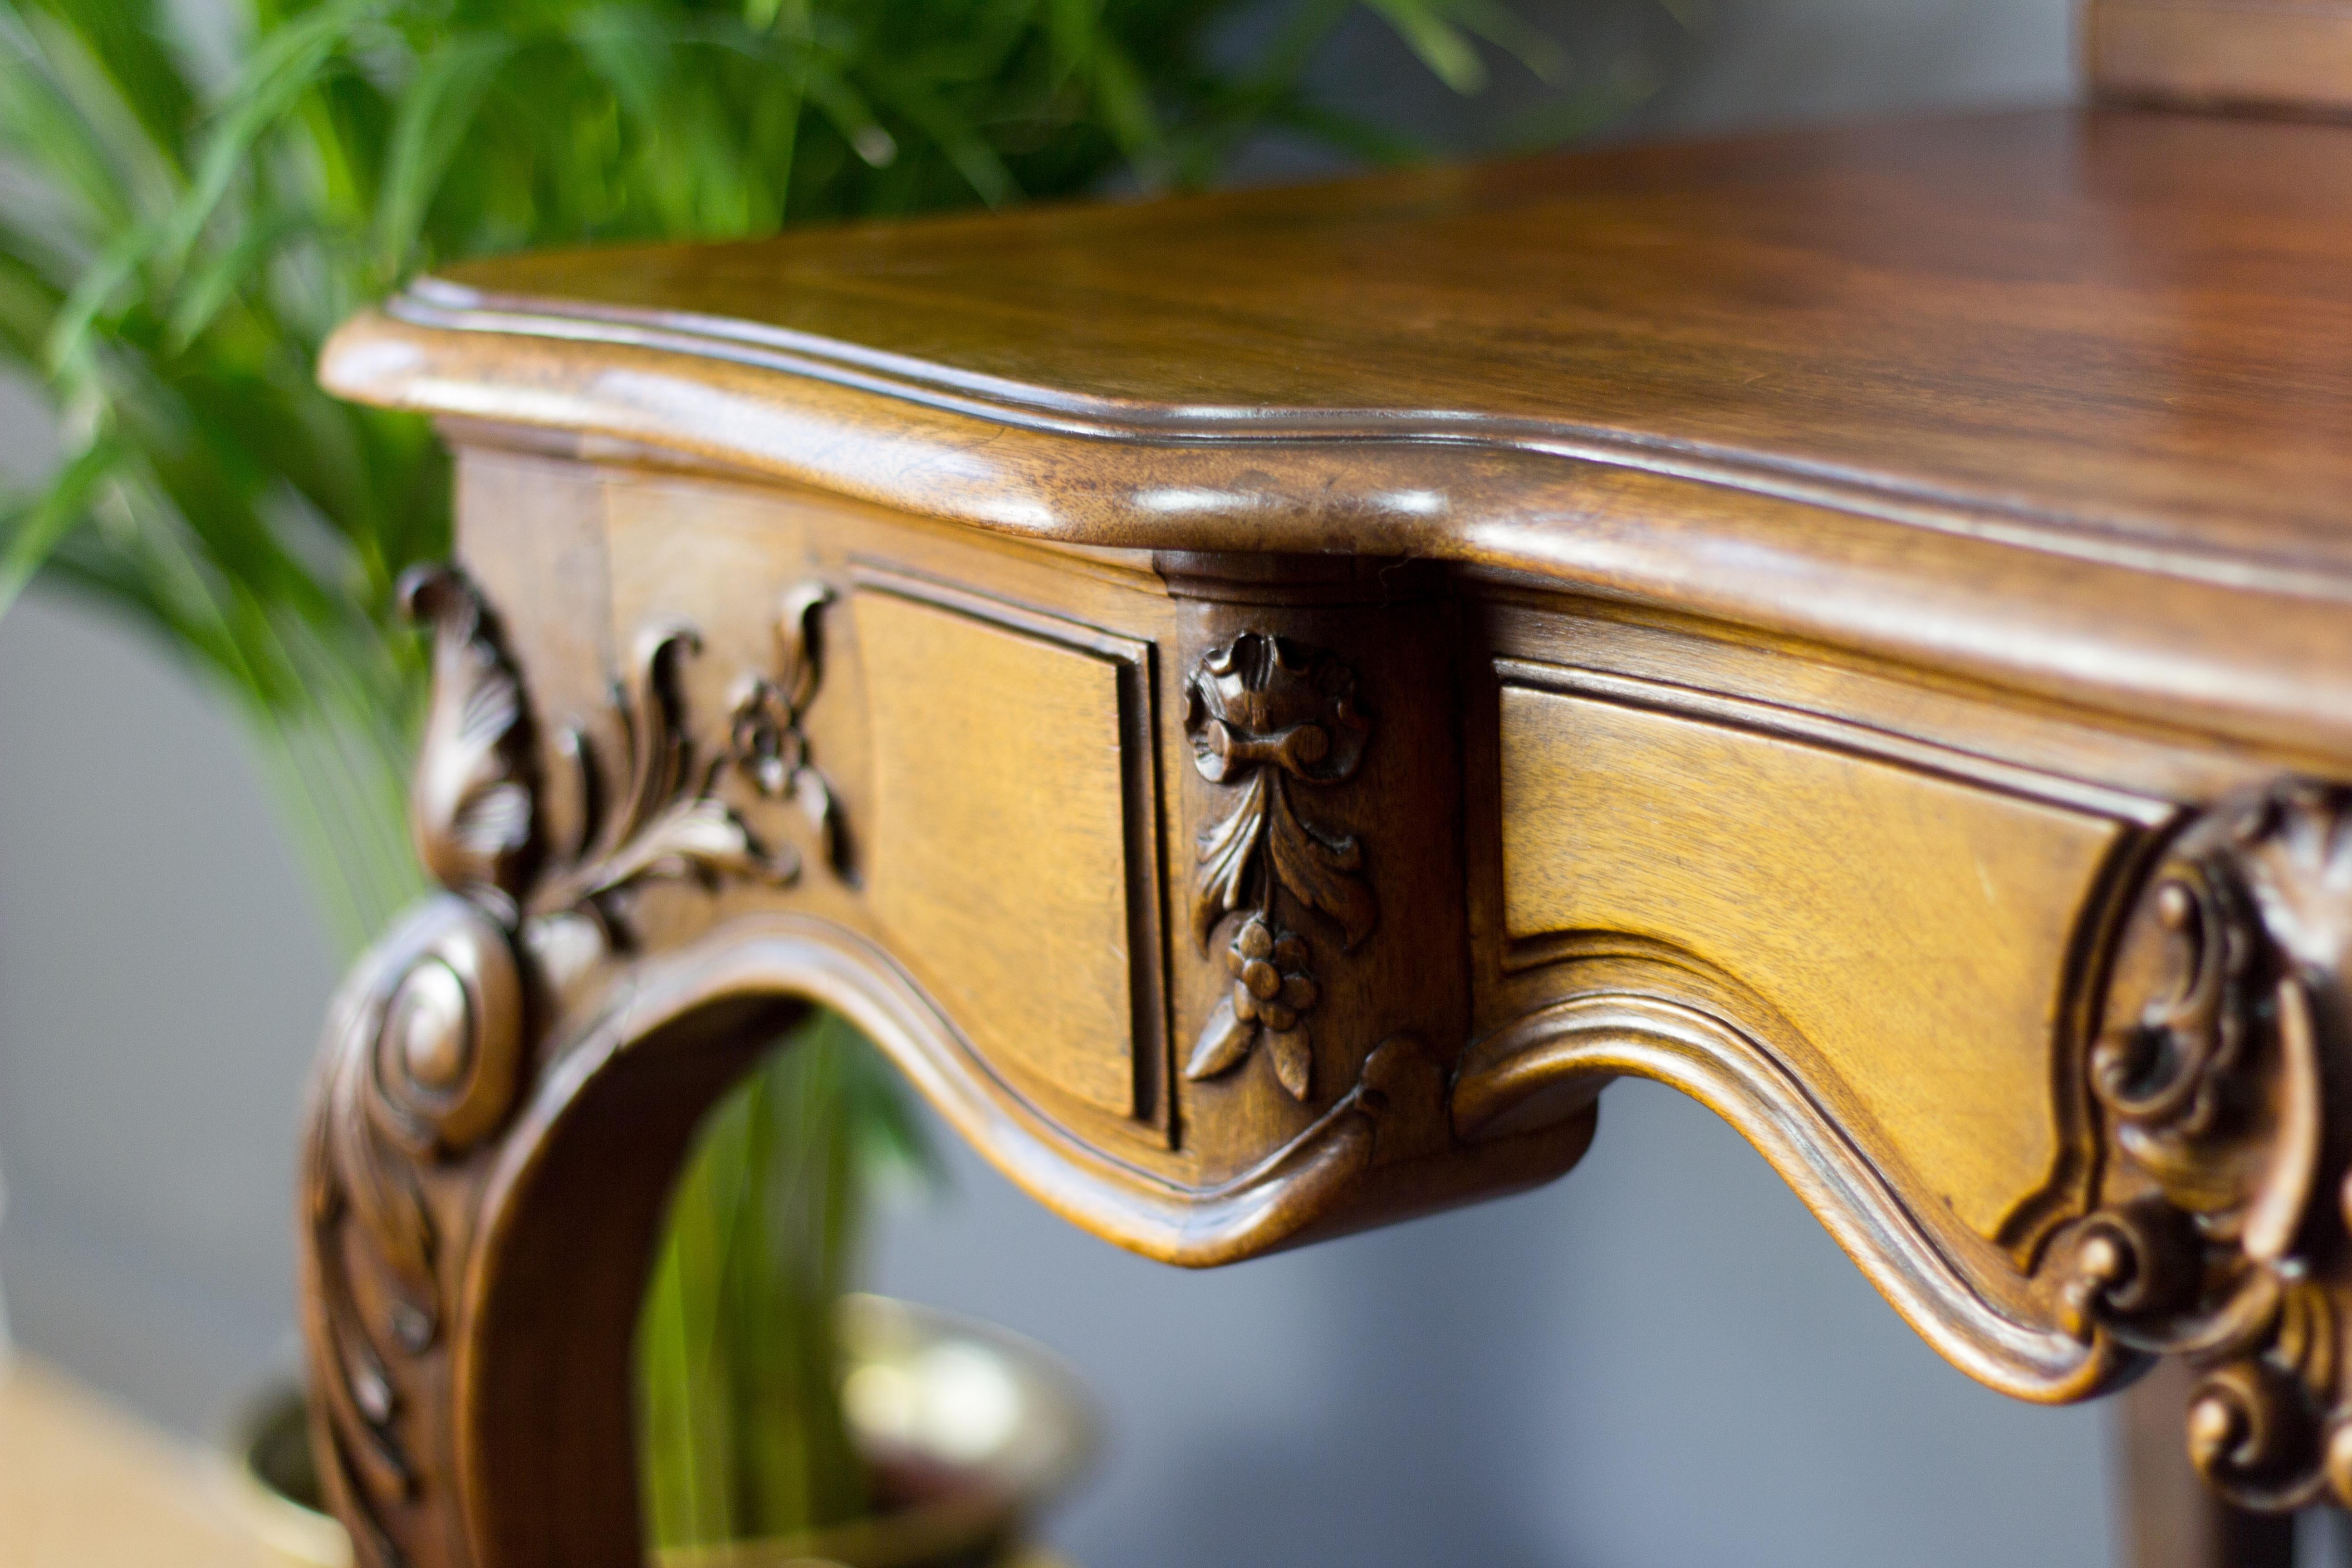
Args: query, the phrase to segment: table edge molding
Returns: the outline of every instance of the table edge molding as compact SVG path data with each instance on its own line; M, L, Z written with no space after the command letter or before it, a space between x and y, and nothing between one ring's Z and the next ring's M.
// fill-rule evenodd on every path
M557 432L581 455L625 464L660 457L1044 544L1170 552L1328 553L1431 559L1526 575L1562 590L1619 596L2166 725L2191 725L2271 748L2285 760L2352 753L2352 666L2310 665L2352 595L2352 578L2256 558L2149 548L1964 508L1934 506L1646 460L1561 439L1489 438L1450 428L1413 435L1386 415L1318 430L1089 431L1017 419L1006 406L945 407L889 389L614 339L595 322L497 312L423 322L373 310L347 321L321 353L320 381L352 400L464 422L466 440L491 441L493 427ZM2244 629L2222 645L2196 632L2219 621Z

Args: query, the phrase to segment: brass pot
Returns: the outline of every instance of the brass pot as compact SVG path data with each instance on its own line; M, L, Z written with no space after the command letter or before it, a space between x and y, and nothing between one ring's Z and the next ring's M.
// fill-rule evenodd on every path
M863 1520L786 1538L659 1552L656 1568L1063 1568L1055 1560L1022 1542L1029 1524L1089 1463L1097 1443L1091 1402L1072 1369L1035 1343L990 1325L880 1296L845 1297L838 1323L845 1358L844 1405L855 1440L880 1467L915 1468L944 1482L925 1488L925 1499ZM351 1568L351 1545L340 1524L321 1510L301 1394L289 1384L268 1391L236 1428L222 1467L225 1493L236 1512L287 1568Z

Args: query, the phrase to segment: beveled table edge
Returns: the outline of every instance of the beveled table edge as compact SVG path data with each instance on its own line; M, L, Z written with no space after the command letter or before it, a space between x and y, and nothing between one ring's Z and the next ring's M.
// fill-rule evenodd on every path
M2339 634L2352 578L2252 558L2147 550L1988 512L1908 505L1757 474L1546 437L1457 430L1335 410L1268 422L1116 425L1042 415L833 358L764 351L760 360L551 307L452 310L430 290L349 321L323 349L319 379L332 393L367 404L667 453L758 479L803 486L929 519L1057 544L1141 550L1420 557L1519 574L1570 591L1620 596L2110 712L2252 743L2299 766L2352 757L2352 668L2310 656Z

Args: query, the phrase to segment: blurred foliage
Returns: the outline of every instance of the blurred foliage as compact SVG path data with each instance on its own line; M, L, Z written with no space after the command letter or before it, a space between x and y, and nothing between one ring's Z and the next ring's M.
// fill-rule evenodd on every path
M669 1546L773 1537L862 1514L869 1501L864 1468L849 1445L839 1403L831 1313L853 1282L869 1190L877 1173L895 1169L927 1177L931 1157L891 1068L838 1016L817 1012L704 1122L674 1194L637 1334L639 1403L648 1529L653 1540Z
M335 322L436 261L550 242L737 237L792 223L1083 192L1117 174L1144 188L1206 183L1252 135L1282 127L1376 158L1402 151L1393 135L1318 109L1301 89L1301 70L1354 0L1296 0L1268 17L1246 59L1213 67L1203 42L1232 0L0 0L0 363L45 392L64 451L47 483L0 500L0 612L37 574L118 609L203 668L255 723L347 948L361 946L419 886L400 805L425 667L415 637L394 618L393 585L404 568L449 550L447 464L421 419L337 403L312 384L315 352ZM799 1399L816 1401L797 1448L717 1502L656 1499L655 1519L680 1541L825 1518L861 1495L814 1472L845 1461L829 1408L823 1305L841 1283L858 1208L859 1149L904 1119L840 1043L784 1057L713 1122L665 1253L646 1340L646 1366L686 1384L745 1383L727 1415L648 1405L651 1434L748 1454L750 1426ZM1545 46L1495 0L1365 0L1443 79L1467 91L1482 82L1479 37L1545 67ZM759 1234L769 1252L727 1264L717 1238ZM755 1342L779 1325L801 1332L779 1361Z
M315 351L334 322L436 260L553 242L740 236L804 220L1080 192L1121 170L1147 187L1205 182L1250 134L1285 126L1370 154L1396 153L1393 138L1316 109L1298 87L1304 63L1351 0L1300 0L1238 68L1203 64L1202 34L1231 0L329 0L170 6L147 0L0 0L0 359L47 391L68 458L49 485L0 500L0 611L37 571L112 604L205 668L261 726L347 946L361 944L416 887L394 826L423 666L412 638L393 622L392 585L404 565L447 551L446 463L421 420L331 401L310 379ZM1473 32L1528 50L1526 31L1491 0L1373 0L1438 73L1465 88L1480 80Z

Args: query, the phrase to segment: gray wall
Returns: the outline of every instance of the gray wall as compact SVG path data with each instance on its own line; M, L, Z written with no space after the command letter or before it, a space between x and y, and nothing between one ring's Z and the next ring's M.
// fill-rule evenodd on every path
M1115 1444L1104 1472L1062 1520L1059 1539L1096 1568L1284 1563L1289 1568L1942 1568L2107 1563L2111 1548L2104 1416L2095 1409L2045 1410L2011 1403L1951 1371L1899 1321L1753 1152L1711 1115L1666 1090L1629 1083L1607 1090L1600 1140L1569 1180L1522 1198L1204 1275L1171 1273L1060 1226L968 1155L955 1161L955 1193L938 1211L894 1226L878 1270L885 1289L987 1316L1056 1346L1087 1370L1115 1415Z
M2072 0L1522 0L1512 7L1559 47L1565 68L1548 88L1509 58L1493 57L1489 90L1473 99L1458 96L1417 68L1392 32L1367 12L1353 16L1334 36L1311 74L1328 105L1452 153L1505 153L1557 142L1563 132L1604 139L1686 136L1874 115L2052 103L2073 93ZM1277 142L1244 161L1246 176L1276 177L1332 165L1330 154ZM1238 44L1268 27L1280 10L1270 6L1234 28Z
M960 1152L949 1197L886 1225L875 1270L883 1288L991 1316L1060 1348L1089 1373L1109 1406L1115 1440L1101 1473L1060 1521L1060 1540L1094 1568L1220 1564L1754 1565L2100 1563L2111 1552L2102 1416L2010 1405L1947 1368L1899 1323L1752 1152L1712 1117L1664 1092L1633 1084L1609 1091L1600 1142L1571 1181L1504 1204L1201 1277L1160 1270L1064 1228ZM0 1162L13 1192L0 1265L23 1342L184 1428L208 1423L288 1342L293 1121L332 963L242 737L189 681L119 628L36 595L0 620ZM2055 99L2068 90L2064 0L1719 0L1693 31L1636 5L1555 5L1582 87L1638 100L1620 133L1666 133L1910 108ZM1319 79L1333 100L1420 125L1437 145L1486 150L1526 139L1531 84L1506 68L1490 98L1465 105L1425 86L1377 26L1352 26L1333 42ZM0 448L38 447L0 399ZM1268 148L1260 173L1312 165L1297 149Z
M0 1151L11 1193L0 1262L17 1340L185 1427L218 1414L287 1333L293 1216L290 1184L298 1100L335 964L241 734L184 675L113 626L36 595L0 617Z

